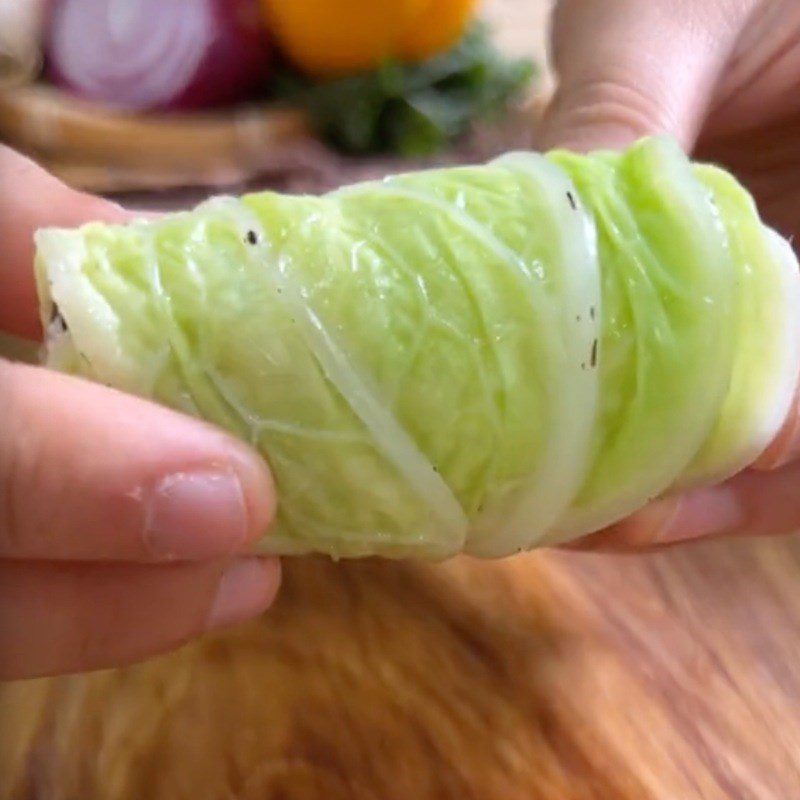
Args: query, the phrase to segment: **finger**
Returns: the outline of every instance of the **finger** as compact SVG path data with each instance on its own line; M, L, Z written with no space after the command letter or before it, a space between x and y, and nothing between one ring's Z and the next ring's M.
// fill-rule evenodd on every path
M276 594L281 575L277 559L241 558L227 564L215 563L176 564L161 566L78 564L0 561L0 680L89 670L123 664L173 649L194 635L252 617L269 606Z
M696 138L719 75L753 4L747 0L713 0L709 2L671 0L562 0L556 8L553 25L553 59L559 85L544 120L540 136L540 147L568 147L578 150L625 147L639 137L668 131L689 149Z
M714 536L735 535L768 536L792 533L800 529L800 463L794 463L773 472L746 471L718 486L696 490L657 501L617 524L586 538L577 546L581 549L606 550L659 546Z
M237 552L264 533L275 507L274 491L267 468L259 456L237 440L212 427L153 404L95 384L39 368L0 361L0 558L152 561L205 559Z
M714 136L727 137L733 134L746 132L795 117L800 113L800 98L797 91L797 78L800 65L800 4L795 0L773 0L769 2L760 2L743 29L717 88L709 121L710 133ZM747 154L752 158L753 152Z
M0 242L2 246L0 257L0 329L24 337L36 339L40 334L37 299L32 267L34 255L33 235L38 228L50 226L75 226L91 220L120 221L129 218L130 214L113 203L70 189L31 161L7 147L0 145Z

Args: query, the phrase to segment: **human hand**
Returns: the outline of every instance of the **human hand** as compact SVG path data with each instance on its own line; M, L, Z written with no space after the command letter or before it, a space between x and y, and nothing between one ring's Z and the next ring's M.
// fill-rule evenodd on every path
M668 131L699 158L724 163L753 192L766 222L788 237L800 235L800 5L794 0L589 0L562 0L556 8L553 30L553 56L560 83L541 127L539 147L563 146L582 150L624 147L644 135ZM800 400L796 402L782 433L755 465L721 485L661 499L623 521L573 545L580 548L626 550L724 534L763 535L787 533L800 529Z
M0 359L0 680L112 666L170 649L202 631L255 615L271 603L279 583L278 561L243 555L244 548L264 531L275 506L273 486L263 461L238 441L211 427L152 404L85 381ZM89 220L124 220L128 213L106 201L72 191L8 148L0 146L0 330L34 339L40 334L32 269L34 230L45 225L76 225Z

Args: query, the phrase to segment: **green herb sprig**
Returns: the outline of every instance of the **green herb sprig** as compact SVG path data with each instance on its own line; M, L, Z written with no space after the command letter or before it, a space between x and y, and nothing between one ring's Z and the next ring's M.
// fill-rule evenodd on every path
M379 68L367 73L316 82L285 66L279 69L274 84L277 97L301 105L308 111L311 124L318 135L339 149L352 154L396 154L408 157L430 156L442 150L469 131L474 122L495 119L519 96L536 74L535 65L527 59L511 58L499 52L493 43L487 25L476 22L452 49L421 63L384 62Z

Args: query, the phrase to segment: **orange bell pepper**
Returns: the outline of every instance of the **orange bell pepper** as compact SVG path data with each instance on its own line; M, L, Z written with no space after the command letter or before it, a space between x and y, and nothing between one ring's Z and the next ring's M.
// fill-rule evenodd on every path
M297 67L310 74L325 77L370 70L389 57L411 61L422 60L448 48L461 36L475 10L478 0L262 0L267 23L276 42Z

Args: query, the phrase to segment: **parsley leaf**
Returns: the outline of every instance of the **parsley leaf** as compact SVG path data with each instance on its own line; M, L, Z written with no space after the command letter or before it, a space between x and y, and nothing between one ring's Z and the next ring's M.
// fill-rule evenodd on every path
M485 24L477 22L452 49L421 63L386 62L371 72L316 82L285 66L280 69L274 85L278 98L297 103L306 109L315 132L338 149L354 154L392 153L408 157L428 156L440 151L466 133L474 122L496 117L520 94L536 74L535 66L526 59L509 58L495 48Z

